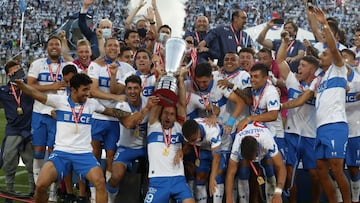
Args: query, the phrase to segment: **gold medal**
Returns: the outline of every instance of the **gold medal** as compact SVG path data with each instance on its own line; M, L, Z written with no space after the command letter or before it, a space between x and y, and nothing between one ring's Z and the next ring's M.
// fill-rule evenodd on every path
M263 185L265 182L262 176L258 176L257 179L257 181L259 185Z
M165 147L162 153L164 156L168 156L169 154L169 148L166 147L166 149Z
M139 131L139 127L137 126L134 130L133 134L135 137L139 136L140 132Z
M237 46L237 53L239 53L242 48L241 46Z
M21 107L19 107L21 106L17 107L17 113L18 115L22 115L23 113L23 111Z
M200 166L200 159L196 159L195 162L195 166L198 167Z

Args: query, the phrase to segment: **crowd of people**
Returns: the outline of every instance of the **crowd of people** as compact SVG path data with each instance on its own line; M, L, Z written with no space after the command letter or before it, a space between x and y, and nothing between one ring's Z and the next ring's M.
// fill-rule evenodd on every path
M359 202L360 190L359 120L360 90L360 28L348 26L343 33L343 19L337 19L337 8L346 9L342 14L357 18L355 2L335 2L331 9L326 3L304 2L298 5L291 1L274 3L253 1L244 2L226 1L209 1L204 5L202 1L188 1L183 39L172 38L172 26L164 24L156 0L152 0L144 16L134 21L136 15L146 4L145 0L140 0L137 6L128 12L122 6L129 2L83 0L83 2L65 1L70 8L68 12L33 15L33 20L45 16L43 22L46 27L42 36L33 42L45 47L31 60L27 54L32 52L32 45L15 60L5 59L4 71L9 82L0 88L0 100L5 107L7 125L1 158L5 172L7 189L13 191L15 170L20 156L26 159L30 188L36 202L58 201L57 188L64 190L64 202L116 202L120 182L136 160L145 160L147 168L147 192L141 202L167 202L171 199L182 203L233 202L282 202L285 197L290 202L297 202L297 192L302 193L302 188L296 188L296 172L300 162L309 175L312 183L311 202L319 202L321 191L325 192L328 202ZM72 39L68 29L53 31L67 19L77 19L72 23L85 38ZM307 24L317 43L297 40L298 28ZM55 1L36 1L29 5L61 12ZM260 23L266 24L255 40L247 33L245 28ZM266 38L267 32L278 24L283 24L283 29L278 39L272 40ZM16 52L17 40L2 47L12 59ZM73 190L73 175L78 177L78 198ZM103 148L106 154L106 163L103 169L99 163ZM88 14L98 12L93 24L87 22ZM345 176L344 165L349 169L350 180ZM273 15L274 8L282 9L279 15ZM259 51L255 49L255 41L263 46ZM302 10L301 18L290 17L299 15L297 9ZM36 33L26 32L26 38ZM9 28L8 35L16 37ZM9 5L16 6L11 0Z

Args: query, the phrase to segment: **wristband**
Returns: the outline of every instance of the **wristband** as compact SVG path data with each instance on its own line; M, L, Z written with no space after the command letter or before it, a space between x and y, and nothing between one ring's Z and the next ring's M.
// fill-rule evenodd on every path
M225 125L230 126L231 126L231 127L235 124L236 120L233 116L230 116L226 122Z
M155 25L157 23L155 22L150 22L150 25Z
M232 90L235 91L238 87L234 84Z
M282 194L282 190L283 191L281 188L277 187L276 187L274 191L274 194Z

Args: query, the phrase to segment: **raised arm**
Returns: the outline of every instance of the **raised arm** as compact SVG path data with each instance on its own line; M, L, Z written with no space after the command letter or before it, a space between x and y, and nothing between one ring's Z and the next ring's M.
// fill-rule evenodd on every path
M163 25L161 17L159 11L157 7L156 0L152 0L152 7L154 11L155 15L156 25L156 32L157 34L157 30Z
M317 42L318 41L323 42L322 37L322 35L320 29L319 29L317 21L314 15L311 11L312 10L313 6L310 11L308 5L307 0L304 0L306 11L306 13L309 25L312 32Z
M313 11L318 22L322 25L326 40L326 44L328 45L330 51L333 58L333 62L337 67L341 67L344 66L344 63L341 55L337 47L335 38L330 28L326 19L325 13L320 9L318 8L314 8Z
M310 90L307 90L297 98L295 99L293 99L285 103L281 104L281 109L287 109L294 108L300 106L302 106L308 100L314 96L314 92Z
M177 106L177 113L178 121L182 121L181 124L185 121L186 115L186 94L185 85L184 81L186 76L188 72L186 68L180 68L180 73L178 77L177 76L178 86L178 98L179 98Z
M73 58L70 54L69 56L70 49L68 45L67 39L66 38L66 34L65 30L61 30L59 34L57 35L60 37L62 46L61 51L63 57L66 62L71 62L75 60Z
M286 80L290 71L289 65L288 65L286 61L287 55L287 46L289 42L290 36L288 32L287 31L283 31L281 35L281 39L282 41L280 47L279 47L276 59L277 62L279 67L280 74L283 80Z
M21 80L15 80L15 81L17 85L23 92L24 93L30 96L34 99L37 100L42 103L45 104L47 100L47 95L41 92L36 89L25 83Z
M268 22L267 22L265 27L264 28L260 33L257 39L257 42L261 44L263 46L269 49L272 49L273 45L271 40L267 39L265 39L267 33L272 26L274 26L274 24L273 19Z
M126 18L125 23L125 29L130 30L128 29L132 29L131 26L132 22L134 18L138 12L146 3L146 1L144 0L140 0L138 6L136 7L130 12L128 17Z

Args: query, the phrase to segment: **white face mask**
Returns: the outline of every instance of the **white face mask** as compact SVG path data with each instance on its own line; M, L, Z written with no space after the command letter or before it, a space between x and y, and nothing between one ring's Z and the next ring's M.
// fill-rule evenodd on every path
M168 36L168 34L164 33L159 33L159 40L160 42L164 42L165 38L165 36Z
M102 30L102 36L106 39L110 38L111 36L111 29L107 28L103 29Z

